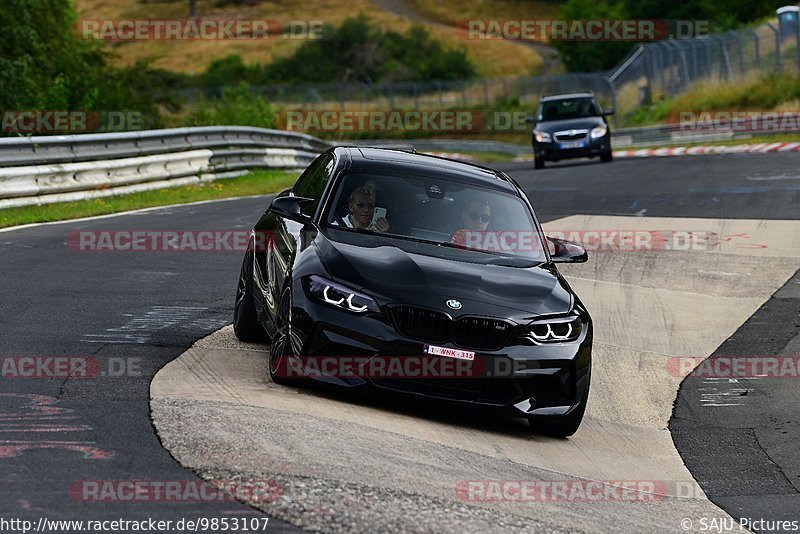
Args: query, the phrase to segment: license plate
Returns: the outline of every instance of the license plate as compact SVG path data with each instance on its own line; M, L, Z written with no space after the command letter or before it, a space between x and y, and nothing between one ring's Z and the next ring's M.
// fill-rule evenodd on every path
M461 350L429 345L424 345L424 352L428 354L473 361L475 356L475 352Z
M569 149L582 148L586 145L584 141L574 141L572 142L566 142L560 143L560 149Z

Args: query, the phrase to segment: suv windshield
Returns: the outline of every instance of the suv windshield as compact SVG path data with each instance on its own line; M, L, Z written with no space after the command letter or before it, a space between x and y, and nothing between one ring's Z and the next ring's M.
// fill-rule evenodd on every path
M540 104L538 116L538 121L549 121L573 119L585 117L591 117L600 116L601 112L594 98L590 97L580 97L578 98L569 98L554 100L548 100Z
M322 218L326 226L352 232L366 233L378 238L386 245L385 239L393 239L392 245L403 248L401 241L432 244L449 249L459 249L473 255L513 258L539 262L547 260L542 249L544 241L525 202L517 196L496 190L437 178L349 173L340 179L331 195L332 200ZM363 241L373 243L373 238Z

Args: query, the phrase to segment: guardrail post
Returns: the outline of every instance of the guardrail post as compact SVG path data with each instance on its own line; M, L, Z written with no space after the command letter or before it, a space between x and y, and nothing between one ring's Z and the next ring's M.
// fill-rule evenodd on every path
M672 52L670 47L667 42L662 42L658 45L662 47L662 51L666 50L668 57L665 62L665 70L668 74L669 79L667 83L667 89L665 92L670 94L670 95L674 94L674 85L675 87L674 78L674 60Z
M733 38L737 41L739 50L738 51L739 62L740 72L739 70L740 77L743 77L745 69L744 64L744 44L742 36L738 33L734 33Z
M795 32L796 42L796 48L795 50L798 69L800 69L800 24L796 24L795 26L796 34Z
M674 41L666 41L666 43L670 43L676 48L680 62L679 67L680 78L679 79L679 89L683 89L688 86L689 80L688 66L687 64L685 51L683 49L683 45Z
M713 56L711 44L711 39L704 39L703 41L706 47L706 53L707 69L704 71L708 73L707 77L709 78L711 77L711 73L713 69Z
M615 85L610 79L604 76L603 79L607 82L610 89L611 98L612 104L612 108L613 106L615 112L613 116L613 121L615 130L618 126L618 122L619 112L617 108L616 90Z
M775 37L776 55L776 71L782 71L781 48L781 41L780 34L779 30L774 27L771 23L767 22L766 25L769 29L773 31Z
M719 44L721 53L724 60L724 63L721 62L720 69L725 68L725 74L723 77L726 81L732 76L732 69L729 56L727 49L727 43L723 41L721 37L715 36L711 37Z
M749 29L750 32L753 37L754 45L755 61L756 65L760 65L760 39L757 33L753 29Z

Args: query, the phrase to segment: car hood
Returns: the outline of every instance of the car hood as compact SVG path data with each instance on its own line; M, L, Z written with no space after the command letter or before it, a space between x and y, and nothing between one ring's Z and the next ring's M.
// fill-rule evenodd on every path
M551 121L546 121L538 123L535 129L537 131L543 131L548 133L552 133L565 130L578 129L586 129L590 130L595 127L605 124L605 123L602 117L583 117L585 118Z
M366 247L334 241L320 232L315 240L316 248L328 276L374 297L381 305L403 303L438 309L454 315L481 315L507 317L524 323L537 315L568 312L572 304L572 291L554 267L541 264L529 267L514 267L481 264L457 261L408 252L395 246ZM445 305L448 299L458 299L464 306L456 312Z

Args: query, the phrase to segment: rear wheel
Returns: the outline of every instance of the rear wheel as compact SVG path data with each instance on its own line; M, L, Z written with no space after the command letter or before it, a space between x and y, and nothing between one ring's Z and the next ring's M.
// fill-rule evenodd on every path
M276 325L276 332L272 339L269 361L269 371L270 377L274 383L281 384L292 383L286 376L289 368L288 359L293 353L291 341L291 312L292 302L291 289L288 285L282 292L278 308L278 312L275 319Z
M600 160L605 163L607 162L611 162L613 159L613 154L610 148L607 150L602 152L600 156Z
M266 341L266 333L259 321L257 315L253 293L253 252L249 249L245 255L240 273L234 308L234 331L237 338L243 341L252 342L261 342Z
M576 433L581 424L587 406L589 387L584 394L578 407L567 415L559 417L545 416L529 416L528 420L531 432L557 437L565 438L571 436Z

